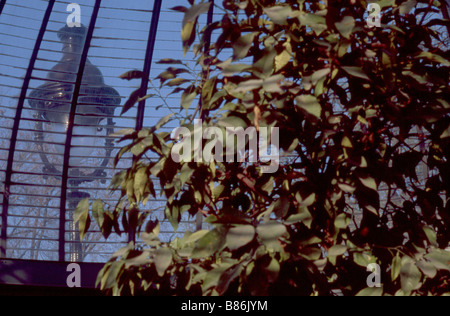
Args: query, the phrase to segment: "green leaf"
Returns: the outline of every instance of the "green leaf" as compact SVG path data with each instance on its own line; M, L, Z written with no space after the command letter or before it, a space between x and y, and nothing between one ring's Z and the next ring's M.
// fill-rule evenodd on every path
M387 7L391 7L395 5L395 0L381 0L376 3L383 9Z
M104 209L102 200L97 199L93 204L92 209L92 214L96 222L100 228L102 228L104 221Z
M314 73L311 78L312 84L315 85L321 80L327 76L331 73L331 68L325 68L320 70L319 70L315 72Z
M365 268L371 263L375 263L376 262L376 258L373 256L366 253L356 252L354 252L353 255L354 262L358 265Z
M287 19L291 16L293 12L292 8L288 5L282 6L278 5L280 6L275 6L268 8L264 8L264 13L268 16L270 20L272 20L275 24L284 25L287 23Z
M265 77L272 75L274 71L274 67L275 59L277 55L277 51L274 49L266 49L264 52L262 57L258 59L254 64L253 62L253 68L258 71L262 73Z
M442 133L440 137L441 139L445 139L450 137L450 127L448 128Z
M215 187L213 191L213 196L216 200L217 199L221 196L225 189L225 186L221 185L219 185Z
M283 52L275 57L275 72L278 72L288 65L292 57L292 56L287 50L283 50Z
M208 233L202 238L197 243L192 254L192 259L203 259L209 257L222 248L225 243L225 238L224 234L217 229L214 229Z
M295 195L295 197L300 207L307 207L311 206L315 203L317 198L316 193L313 193L308 196L302 197L301 193L299 192L298 191Z
M377 216L379 216L379 212L378 211L374 206L370 205L366 205L365 208L368 211L372 213Z
M399 6L399 10L400 14L405 15L405 14L409 14L412 9L417 5L417 0L409 0L403 3Z
M351 44L351 41L347 40L348 41L341 41L341 42L338 49L338 56L339 58L343 58L349 51L349 48ZM376 54L372 52L374 51L369 50L366 50L366 54L371 53ZM335 75L334 76L333 74L332 79L334 79ZM338 71L338 69L335 69L335 71Z
M136 202L140 203L143 198L144 193L149 177L147 173L147 169L145 168L141 168L139 169L138 169L134 176L134 195L136 198Z
M235 75L246 71L250 69L251 67L251 65L247 64L243 64L235 63L230 65L230 64L225 65L225 63L223 63L223 65L222 74L226 77L234 76ZM231 59L228 60L231 62Z
M164 58L160 60L156 63L159 64L169 64L173 65L177 64L179 65L183 65L183 62L180 60L173 59L169 58Z
M343 66L342 69L346 72L352 76L370 81L370 79L367 75L362 69L363 68L352 66Z
M415 57L417 59L424 58L429 60L430 61L442 64L443 65L449 67L450 65L450 61L439 55L431 53L432 52L423 52L421 53Z
M202 192L198 191L195 191L194 193L194 197L195 201L197 204L201 204L203 200Z
M213 77L213 78L208 79L203 86L201 93L202 100L204 108L205 109L209 109L210 102L215 90L217 79L217 77Z
M370 178L372 177L369 177L365 178L359 178L359 179L364 186L372 190L376 191L378 190L378 186L375 180L376 179Z
M186 54L190 47L195 41L195 35L198 18L201 14L208 12L212 2L207 2L205 3L201 3L197 5L194 5L185 12L185 14L182 25L182 40L183 44L184 54Z
M439 270L445 270L450 271L450 251L443 250L439 249L433 249L430 253L425 256L425 258Z
M129 80L129 81L133 79L142 79L147 77L145 73L142 71L136 70L132 70L134 71L129 71L125 73L120 76L121 79Z
M225 278L229 275L227 273L222 280L222 276L233 266L228 263L223 263L212 269L206 272L199 273L195 276L193 281L196 283L202 284L203 293L208 293L211 289L225 291L225 284L221 282L225 282Z
M179 12L186 13L188 10L189 9L183 6L176 6L169 9L170 10Z
M346 38L349 39L351 38L351 35L355 26L355 19L351 16L345 16L342 20L342 21L335 23L336 27L341 35Z
M145 95L144 97L138 99L138 103L139 102L152 98L156 96L156 94L147 94L149 95Z
M193 6L185 11L185 15L183 21L183 25L184 25L197 19L200 15L208 12L211 5L211 3L209 2L204 2Z
M180 211L178 206L171 205L167 205L165 211L166 218L168 219L172 226L175 233L178 229L179 223L181 219L181 216Z
M262 241L269 250L276 251L281 251L281 245L279 241L279 237L280 238L287 235L287 231L286 227L282 224L275 222L270 222L261 224L257 228L257 232Z
M161 248L156 251L155 255L154 260L155 267L159 276L162 277L165 273L166 271L172 263L173 257L172 251L168 248Z
M350 219L346 217L348 216L347 215L343 213L338 215L335 220L335 228L338 229L345 229L348 227Z
M231 251L236 250L250 243L254 239L255 235L255 228L250 225L244 225L230 228L227 234L226 240L226 244Z
M155 128L156 130L160 130L163 126L167 124L174 115L174 113L172 113L168 115L159 120L160 121L156 124Z
M342 140L343 141L341 143L342 147L347 148L353 148L353 145L349 137L345 136Z
M422 260L416 263L419 268L423 273L425 275L432 279L434 279L437 274L437 270L435 266L432 263Z
M301 255L307 259L311 261L315 261L320 259L322 255L322 251L320 248L314 247L306 247L301 250Z
M236 88L233 92L236 93L240 93L240 92L244 93L255 90L259 89L263 86L264 82L264 80L260 79L250 79L252 80L248 80L240 82Z
M147 234L151 234L152 233L156 236L158 236L160 232L160 223L158 219L154 220L154 221L152 220L148 221L145 227L145 231Z
M191 177L195 171L195 170L190 168L188 163L184 164L181 170L179 178L181 182L181 186L182 186L187 183L187 182Z
M438 247L437 238L435 230L428 226L424 226L423 229L428 239L431 244L432 245Z
M191 107L192 103L198 95L197 91L195 91L191 93L183 93L182 97L181 98L181 107L186 110L187 110Z
M168 71L164 71L166 72L163 72L156 77L156 79L160 79L161 84L162 84L168 80L173 79L177 77L174 73Z
M273 93L283 93L283 89L281 89L281 82L286 78L282 75L274 75L276 76L272 76L265 80L264 79L263 87L266 92Z
M407 295L408 295L417 288L421 280L422 276L422 274L414 262L406 262L402 267L400 273L401 281L401 285L403 292Z
M192 81L189 80L184 78L176 78L166 83L165 84L165 85L170 87L179 86Z
M195 40L195 30L197 23L196 19L195 21L192 21L185 23L182 29L181 35L183 46L183 51L185 55L189 50L189 49L194 42Z
M217 291L220 295L224 295L227 290L228 289L230 284L239 276L244 268L242 264L238 264L227 270L222 274L218 283L217 287Z
M104 272L100 280L101 290L110 289L115 285L118 278L124 270L126 262L124 261L119 261L111 263L110 263L104 268Z
M300 108L309 114L315 116L316 118L320 118L322 113L322 108L316 97L312 95L302 95L298 97L297 96L296 100Z
M280 263L276 259L272 259L269 264L268 266L264 267L264 271L265 270L267 274L267 278L269 283L273 283L277 281L278 278L280 273L281 267Z
M360 291L356 296L361 297L379 297L383 295L383 288L379 288L375 287L371 288L370 287Z
M243 119L239 117L235 116L229 116L219 120L218 125L223 127L227 127L238 128L238 127L247 128L247 125Z
M287 224L294 224L300 222L302 222L306 227L311 228L312 222L313 222L313 218L307 207L301 207L299 208L299 212L300 213L289 216L285 222Z
M392 262L391 271L391 277L392 281L394 281L399 277L402 265L402 261L398 253L394 258Z
M242 36L233 44L233 60L239 60L245 58L248 54L249 51L253 44L253 42L258 33L254 32L253 33L249 33Z
M341 256L345 254L347 250L347 246L343 245L335 245L329 249L328 252L328 256Z
M120 115L122 115L129 111L139 100L141 97L141 89L136 89L138 90L133 91L130 96L129 98L124 105L122 111Z
M270 223L266 223L260 224L257 228L257 232L260 237L264 240L270 240L277 239L285 235L286 235L287 231L286 227L284 225L277 222L268 222Z
M90 226L91 220L89 214L89 198L86 198L79 202L79 203L74 213L74 223L78 223L80 235L80 240L83 240Z
M311 27L317 36L318 36L324 31L327 29L326 21L325 17L316 14L312 14L306 13L308 14L302 14L298 17L300 22L302 26L306 26Z
M185 241L186 244L195 243L199 240L201 239L211 231L205 230L200 230L190 235Z
M285 195L283 195L277 200L268 208L267 212L267 216L271 215L269 213L270 210L270 213L274 212L278 218L279 217L284 218L287 214L289 210L290 206L289 198Z
M356 191L356 187L354 187L354 186L347 183L339 183L338 186L342 191L348 193L352 194Z

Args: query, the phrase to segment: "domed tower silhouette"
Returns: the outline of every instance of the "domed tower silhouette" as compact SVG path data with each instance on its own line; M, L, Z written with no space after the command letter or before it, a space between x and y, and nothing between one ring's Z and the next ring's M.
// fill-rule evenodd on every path
M25 2L18 0L0 1L0 259L0 284L22 284L66 287L67 262L78 262L86 276L83 286L94 287L96 274L102 265L94 264L104 262L120 247L129 243L125 237L104 240L98 228L93 228L84 241L80 242L77 228L73 222L73 215L78 203L88 197L113 203L118 200L110 194L109 182L117 171L113 165L113 159L122 146L116 142L115 132L125 128L138 130L166 115L155 110L159 104L151 99L141 100L125 115L120 115L125 102L133 91L139 90L142 96L148 95L149 79L161 69L153 70L157 58L181 58L182 50L177 34L180 30L179 14L170 11L161 0L138 0L127 3L120 0L79 0L82 23L80 27L68 27L67 22L69 2L50 0ZM132 69L143 71L143 79L125 81L119 77L124 73ZM119 168L126 168L131 156Z

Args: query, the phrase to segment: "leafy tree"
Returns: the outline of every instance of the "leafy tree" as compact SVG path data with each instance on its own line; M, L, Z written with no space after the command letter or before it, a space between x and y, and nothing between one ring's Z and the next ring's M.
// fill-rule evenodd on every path
M444 43L450 21L437 17L442 4L438 1L385 0L378 2L382 9L381 28L371 28L366 24L368 1L310 1L224 0L222 17L197 32L198 17L209 10L209 2L173 8L184 13L182 40L185 52L193 47L202 70L200 80L191 83L181 76L188 71L181 61L165 59L160 62L170 67L159 77L162 84L181 94L181 108L198 107L194 115L184 117L179 124L198 134L193 118L202 118L204 127L279 127L281 161L276 173L262 173L264 163L174 162L170 154L177 141L161 129L174 117L166 117L155 127L126 134L122 139L130 142L117 156L131 151L135 156L133 166L112 179L112 190L122 190L122 199L110 210L99 201L79 207L77 214L82 232L87 230L90 217L95 218L107 238L113 228L131 231L132 242L114 255L97 278L101 288L114 294L217 295L357 295L442 295L450 292L450 252L445 250L450 242L450 128L449 49ZM186 233L169 243L159 241L159 222L149 221L144 205L154 196L157 184L167 200L165 213L176 231L182 213L201 214L212 229ZM377 263L381 270L381 288L367 288L367 265ZM136 71L123 75L129 79L141 76ZM156 161L146 158L156 154ZM135 242L135 236L144 242Z

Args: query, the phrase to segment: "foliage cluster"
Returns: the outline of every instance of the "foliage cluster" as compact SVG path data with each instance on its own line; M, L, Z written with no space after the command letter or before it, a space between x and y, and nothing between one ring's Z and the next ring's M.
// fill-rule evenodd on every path
M445 32L436 31L436 26L448 26L450 21L434 17L441 9L439 1L384 0L378 2L382 8L382 27L367 27L367 1L341 0L317 1L225 0L221 7L222 17L198 30L198 17L209 10L210 2L196 4L191 0L188 6L173 8L184 14L182 40L185 53L193 47L201 73L201 79L193 83L182 76L189 71L180 60L160 60L169 68L159 76L161 84L181 94L181 109L197 108L194 115L183 118L180 124L196 132L192 123L197 114L205 126L279 127L282 158L278 172L271 174L261 173L262 164L173 162L170 154L175 142L168 133L161 130L173 117L165 117L155 128L129 132L122 139L130 142L117 157L131 151L135 156L133 167L117 174L112 183L112 190L122 190L122 199L114 208L108 208L100 201L80 204L76 216L83 234L93 216L106 236L124 230L138 237L143 243L132 242L115 254L100 273L98 281L101 288L115 294L214 295L333 295L338 289L345 295L365 294L386 295L442 295L450 292L450 252L445 250L450 242L450 103L449 75L450 53L444 42ZM158 239L159 222L149 220L144 205L156 195L156 185L167 200L166 215L176 229L183 213L202 214L212 229L187 233L167 244ZM367 288L367 265L376 262L381 268L382 288ZM132 79L140 76L140 72L129 72L123 78ZM148 153L158 156L157 161L146 158Z

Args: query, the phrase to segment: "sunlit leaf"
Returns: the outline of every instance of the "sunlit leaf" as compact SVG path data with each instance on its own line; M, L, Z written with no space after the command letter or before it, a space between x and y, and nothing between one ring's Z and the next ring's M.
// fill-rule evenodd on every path
M377 186L376 180L371 177L366 177L368 178L361 178L359 179L364 186L372 190L376 191L378 188L378 184Z
M80 240L83 240L86 234L90 227L91 221L89 214L89 210L90 206L88 197L80 201L74 213L74 217L73 218L75 223L78 223L78 227L80 234Z
M275 6L268 8L264 8L264 13L268 14L267 15L274 23L282 25L286 24L288 18L292 15L293 11L291 7L287 5L283 6L279 5L280 6Z
M243 226L239 226L231 228L230 228L227 234L226 240L226 244L229 249L233 251L238 249L246 245L252 241L254 239L255 235L255 229L253 226L247 225L241 225Z
M356 296L361 297L378 297L383 295L383 288L379 288L375 287L371 288L372 287L367 287L369 288L366 288L357 293Z
M165 274L167 269L168 269L172 262L172 252L170 249L166 248L161 248L156 251L155 255L154 262L158 275L161 277Z
M247 56L248 53L253 44L254 39L257 35L258 34L254 32L252 33L246 34L240 37L233 45L233 60L238 60L242 59Z
M311 95L302 95L298 97L297 96L296 100L300 108L309 114L315 116L316 118L320 118L322 113L322 108L316 97Z
M335 245L329 249L328 252L328 256L340 256L345 254L347 250L347 247L344 245Z
M121 79L131 80L134 79L142 79L147 77L145 73L141 71L135 70L131 71L129 71L120 76Z
M354 18L350 16L345 16L342 21L335 23L336 27L340 33L344 38L350 39L350 36L352 33L356 23Z
M222 248L226 241L224 235L216 229L208 233L198 241L196 245L192 254L192 258L199 259L206 258L212 255L217 251L218 251Z
M362 69L362 68L354 66L346 66L342 67L343 70L352 76L363 79L367 80L371 80L370 79L367 75Z
M422 274L414 262L406 262L402 267L400 273L401 281L401 285L402 289L405 294L409 294L418 287L419 284L422 278Z
M392 262L391 271L391 277L392 281L395 281L399 276L401 271L402 265L402 261L399 255L397 254L394 258Z
M287 66L290 61L292 57L292 56L288 51L284 50L282 50L284 51L280 54L276 56L275 61L275 72L277 72L281 70L286 66Z
M400 14L409 14L412 9L417 5L417 0L407 0L406 2L402 3L399 7Z

